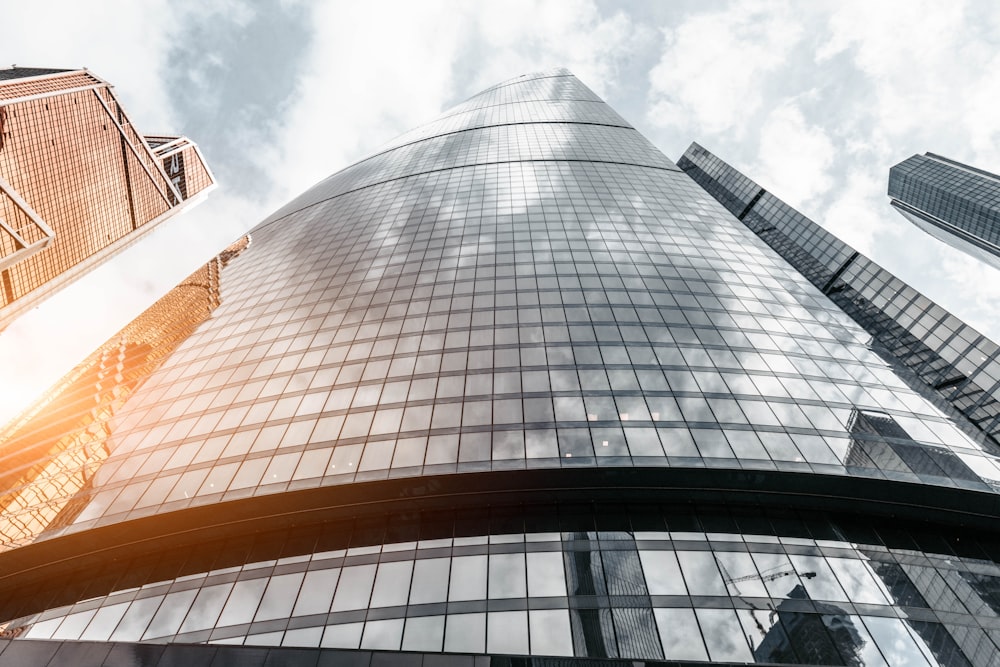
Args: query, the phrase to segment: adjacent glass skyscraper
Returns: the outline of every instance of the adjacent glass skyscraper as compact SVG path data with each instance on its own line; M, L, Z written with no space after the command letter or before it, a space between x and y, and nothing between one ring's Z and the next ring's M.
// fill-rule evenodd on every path
M1000 508L1000 467L992 435L883 346L833 299L744 224L765 193L754 190L735 216L568 72L556 69L492 87L319 184L262 222L219 270L208 317L144 381L128 378L130 399L99 423L101 453L80 483L62 486L44 472L5 492L35 524L0 540L0 618L4 619L0 661L129 660L155 664L448 664L564 664L571 658L858 665L990 665L1000 654L1000 548L995 527ZM36 471L54 454L26 461L3 449L0 462ZM997 359L980 336L970 343L992 355L975 366L984 375ZM933 349L915 320L900 316L895 321Z
M213 186L214 180L196 145L183 137L144 137L135 129L109 84L88 71L14 67L0 70L0 329L52 292L86 272L178 211L186 201Z
M903 216L934 237L995 267L1000 269L1000 176L930 153L915 155L892 167L889 176L888 194L892 199L891 203Z

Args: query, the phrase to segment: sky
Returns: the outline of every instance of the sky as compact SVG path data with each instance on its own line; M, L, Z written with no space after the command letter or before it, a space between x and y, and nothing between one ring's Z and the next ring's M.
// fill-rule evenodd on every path
M1000 273L918 231L891 208L885 194L889 166L917 153L932 152L1000 173L1000 6L995 0L783 2L766 0L645 2L638 0L507 0L503 2L280 0L68 0L12 4L0 25L0 66L86 67L111 84L137 127L144 133L185 134L199 144L220 185L204 203L161 226L141 242L21 318L0 335L0 423L7 420L165 292L293 196L454 104L499 81L558 66L568 67L674 161L695 140L994 340L1000 340Z

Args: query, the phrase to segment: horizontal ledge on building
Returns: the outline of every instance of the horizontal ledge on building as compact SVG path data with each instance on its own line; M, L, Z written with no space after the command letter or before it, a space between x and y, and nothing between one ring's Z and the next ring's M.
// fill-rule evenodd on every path
M844 513L873 518L892 518L994 534L1000 514L1000 497L982 492L888 480L777 471L747 471L727 469L673 468L572 468L498 471L381 480L263 495L134 519L45 539L0 554L0 598L31 581L44 581L52 576L98 569L109 562L279 529L316 527L338 521L467 508L493 508L552 505L558 503L658 505L707 505L793 509Z

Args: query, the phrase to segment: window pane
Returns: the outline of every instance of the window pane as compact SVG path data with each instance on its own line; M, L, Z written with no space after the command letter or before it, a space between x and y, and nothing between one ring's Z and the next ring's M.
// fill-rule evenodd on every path
M707 660L708 656L692 609L667 609L655 608L654 613L659 632L665 660Z
M539 552L526 554L527 568L528 596L533 597L566 596L566 586L563 565L563 555L559 552Z
M487 556L465 556L453 558L451 571L448 601L477 600L486 599L487 575Z
M251 622L268 581L266 578L236 582L224 609L216 626L226 626Z
M129 606L128 602L100 608L95 615L80 638L85 641L106 641L118 625ZM194 591L191 591L190 599L194 599Z
M418 651L437 652L441 651L444 632L445 616L427 616L425 617L409 617L406 621L402 644L402 650L411 651Z
M293 612L293 616L301 616L315 614L324 614L329 612L333 595L339 578L340 568L310 571L306 573L303 585Z
M177 633L179 627L199 591L195 589L173 593L167 595L143 636L142 639L147 639L159 637L166 637Z
M687 584L691 595L727 595L726 587L722 580L714 558L712 552L706 551L679 551L677 555Z
M639 555L642 565L648 590L651 595L686 595L687 592L674 551L639 551Z
M368 606L377 565L371 564L370 565L354 566L343 568L332 606L332 611L341 611L355 609L362 609Z
M113 641L137 641L141 637L160 604L164 596L148 598L134 601L110 638Z
M450 558L437 558L433 559L423 559L415 561L412 582L412 588L409 601L411 605L446 601L451 560Z
M526 585L525 562L524 554L498 554L489 556L489 579L488 584L489 598L493 599L504 598L521 598L526 597Z
M357 649L360 642L364 623L354 623L328 626L324 632L321 647Z
M829 558L828 561L851 601L855 602L879 604L889 604L881 586L875 580L865 562L856 560L840 558Z
M272 577L268 584L259 608L255 617L255 621L270 620L288 617L293 607L303 579L303 572Z
M573 645L568 611L564 610L529 610L530 644L531 654L536 655L573 656Z
M874 617L864 617L864 622L869 632L884 655L890 658L893 666L900 665L924 667L928 664L925 658L929 653L925 646L921 646L921 642L908 632L902 620L892 618Z
M383 563L378 566L370 607L380 607L406 605L413 566L413 561L402 561L400 562Z
M725 609L697 609L696 613L709 653L710 659L714 661L749 661L753 659L743 635L742 629L734 611Z
M485 632L486 614L482 613L466 614L448 615L446 623L445 644L445 652L453 652L483 653L485 644Z
M761 577L758 573L750 554L737 552L715 552L714 555L719 565L725 584L730 595L749 597L766 597L768 594Z
M75 613L66 616L59 628L52 636L53 639L78 639L96 613L96 610Z
M487 652L491 653L528 654L528 642L527 611L510 611L508 612L492 612L487 615Z
M790 555L790 559L801 582L808 593L811 599L818 600L847 601L848 599L824 557L812 556Z
M228 597L232 584L222 584L201 589L188 615L180 629L181 633L212 628Z
M403 628L404 619L388 619L382 620L368 621L365 626L361 643L361 648L366 649L391 650L399 650Z

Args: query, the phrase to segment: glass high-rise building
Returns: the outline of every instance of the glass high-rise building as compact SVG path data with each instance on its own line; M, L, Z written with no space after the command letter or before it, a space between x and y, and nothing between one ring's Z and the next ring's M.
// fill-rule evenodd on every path
M14 67L0 70L0 329L51 293L102 262L183 208L192 197L213 187L214 180L196 145L184 137L143 136L135 129L110 85L89 71Z
M853 257L816 286L837 248L802 245L790 264L746 218L767 196L746 179L749 196L736 213L686 159L677 167L569 72L557 70L517 78L488 89L319 184L262 222L214 266L211 303L192 333L136 375L101 374L101 398L125 382L129 400L115 403L76 450L87 472L63 487L43 441L31 461L0 445L0 461L32 474L5 474L4 499L17 497L24 524L0 534L0 663L286 664L551 665L650 661L849 665L991 665L1000 656L1000 460L988 425L929 384L915 361L870 332L865 313L892 332L890 320L939 356L924 359L936 368L950 359L911 311L892 309L888 293L834 288L851 270L872 268ZM987 354L964 379L982 383L998 359L981 335L968 343ZM793 214L772 203L774 227ZM852 293L853 312L837 301Z
M913 156L892 167L889 174L888 192L892 206L911 222L932 236L993 266L1000 269L1000 176L932 153Z

